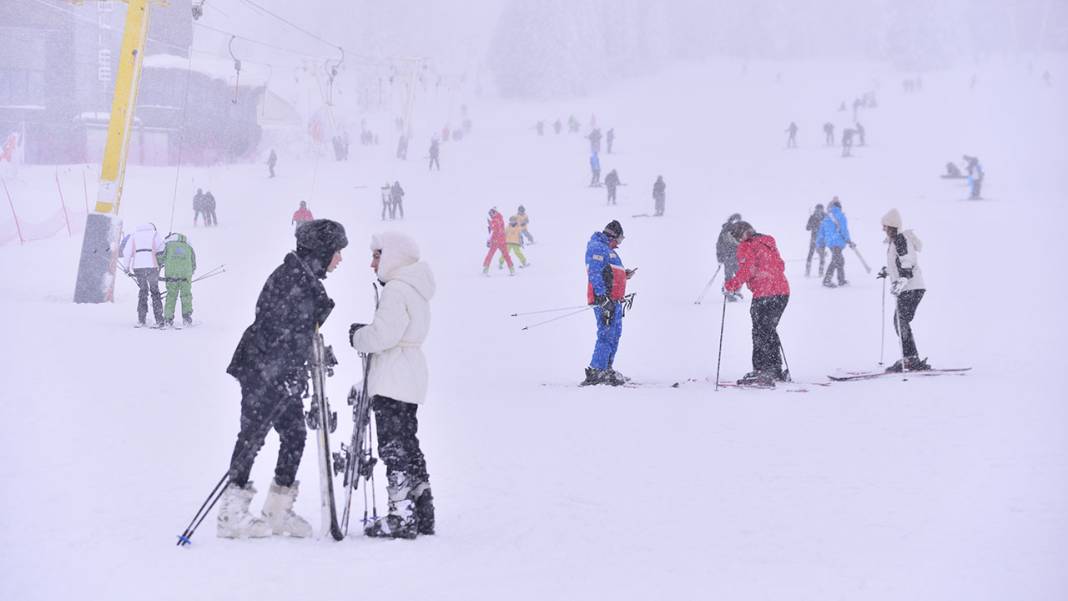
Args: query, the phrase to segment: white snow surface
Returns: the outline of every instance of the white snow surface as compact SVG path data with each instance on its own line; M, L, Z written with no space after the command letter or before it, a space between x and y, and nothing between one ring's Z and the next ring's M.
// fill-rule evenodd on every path
M1020 64L987 65L977 89L969 91L970 70L926 74L922 93L901 94L902 74L871 64L750 63L712 61L683 67L579 101L537 103L469 102L475 130L463 142L442 144L441 172L426 170L424 145L440 122L426 117L406 163L393 160L394 138L377 147L352 146L352 161L293 161L279 148L278 178L270 181L262 164L180 169L173 229L169 225L176 169L130 166L122 211L128 231L145 220L189 235L202 271L224 262L227 274L194 285L196 327L175 331L135 330L136 287L120 275L113 305L72 304L80 245L78 237L0 247L0 319L4 399L0 406L0 599L538 599L1051 600L1068 598L1068 396L1063 375L1068 98L1063 81L1049 88ZM438 534L413 541L272 539L235 542L214 537L214 512L185 549L174 543L227 464L239 423L239 388L224 371L265 279L293 245L289 218L302 199L317 216L341 220L351 239L342 264L324 283L338 305L323 329L342 362L327 388L341 421L334 444L350 435L345 393L359 379L360 361L345 341L349 323L372 318L369 236L386 228L416 237L439 283L427 351L431 393L418 418L437 504ZM584 250L590 234L619 218L627 236L619 251L627 267L638 267L616 367L637 381L661 383L714 377L722 305L714 291L702 306L693 302L715 268L714 243L722 222L735 210L779 242L793 290L779 329L796 384L773 391L719 390L704 381L676 388L578 388L594 342L594 319L584 314L524 332L512 313L585 303ZM848 287L831 291L803 275L808 211L836 195L842 200L858 248L876 271L886 256L878 217L894 206L926 244L920 258L928 288L914 325L920 351L934 366L975 368L967 375L815 385L836 369L874 369L879 358L881 284L847 252ZM509 216L522 203L531 217L530 268L481 276L487 208L495 206ZM624 183L618 207L605 207L604 188L588 188L588 142L578 135L553 135L548 124L569 114L617 129L616 154L601 156L604 173L616 167ZM849 160L822 144L822 122L845 119L836 109L871 87L878 78L880 107L862 112L870 143ZM748 300L727 307L722 374L730 380L749 370L751 348ZM56 204L53 168L24 166L8 184L17 205ZM945 163L966 153L979 156L986 170L985 201L967 202L963 183L938 179ZM319 529L318 471L313 437L308 436L297 509ZM388 178L404 185L407 220L382 224L378 188ZM191 197L200 186L218 198L218 229L192 228ZM278 440L272 432L254 467L258 512L273 471ZM658 173L668 182L666 217L631 218L652 211L651 188ZM794 119L802 148L786 151L784 129ZM67 203L80 203L80 174L74 168ZM888 316L886 355L892 361L896 342ZM378 504L385 511L384 473L379 469ZM531 129L539 118L547 122L545 138Z

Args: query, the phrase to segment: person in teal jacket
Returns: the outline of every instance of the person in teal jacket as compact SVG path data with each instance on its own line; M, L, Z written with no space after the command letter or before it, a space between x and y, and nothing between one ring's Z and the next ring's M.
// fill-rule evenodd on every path
M838 197L834 197L828 206L828 210L819 227L816 242L817 247L824 246L830 250L832 255L827 269L824 274L823 285L832 288L847 284L844 272L844 258L843 251L846 246L855 247L849 233L847 220L842 210L842 206ZM832 275L837 272L837 285L832 280Z
M178 233L172 233L165 240L162 263L165 271L166 295L164 310L164 326L173 326L175 310L179 295L181 299L183 323L188 326L192 324L192 315L193 309L191 287L191 281L196 269L196 257L193 247L189 244L185 235Z

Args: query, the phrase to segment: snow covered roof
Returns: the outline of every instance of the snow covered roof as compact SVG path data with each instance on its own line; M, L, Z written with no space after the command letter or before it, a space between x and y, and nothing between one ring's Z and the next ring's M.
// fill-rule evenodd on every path
M234 83L236 74L233 61L221 59L198 57L194 56L191 61L187 58L169 54L155 54L144 57L143 68L191 70L205 76L232 84ZM257 64L241 63L240 83L241 87L260 87L266 85L270 75L270 69L263 65Z

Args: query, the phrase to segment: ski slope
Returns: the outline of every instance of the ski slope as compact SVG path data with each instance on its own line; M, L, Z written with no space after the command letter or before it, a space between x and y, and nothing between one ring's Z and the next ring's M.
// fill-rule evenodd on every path
M861 63L750 63L712 61L684 66L577 101L534 104L470 100L474 131L463 142L442 144L441 172L427 172L422 156L444 109L423 105L407 163L393 160L394 138L377 147L353 146L351 162L294 160L281 148L276 180L260 164L181 168L173 230L187 234L203 270L225 263L226 274L193 286L196 326L179 331L135 330L136 286L120 276L113 305L85 306L71 303L81 240L61 238L0 249L0 328L5 334L0 432L0 599L798 599L1068 599L1068 413L1062 347L1066 327L1063 229L1068 217L1068 95L1062 82L1049 89L1017 63L988 63L976 90L968 90L969 70L925 74L922 93L901 94L901 72ZM323 330L342 362L326 386L342 420L335 441L349 437L344 393L359 379L360 361L344 341L349 323L372 318L369 236L385 227L408 232L418 240L439 284L427 346L432 391L419 419L438 511L438 535L411 542L366 539L229 541L214 538L214 512L186 549L173 543L227 464L239 421L239 388L224 370L267 276L293 244L290 216L302 199L317 216L341 220L351 239L342 264L324 283L338 305ZM921 261L928 290L913 325L920 351L935 367L973 366L969 375L807 385L808 393L712 389L722 306L714 291L702 306L693 302L715 269L714 244L722 222L734 211L779 241L793 292L779 329L795 381L822 382L836 369L871 369L879 361L881 283L873 277L886 255L878 218L893 206L925 243ZM594 320L586 314L525 331L509 314L584 303L584 244L611 219L620 219L627 237L619 251L627 267L638 267L616 367L636 380L665 386L578 389L593 346ZM846 253L847 288L830 290L803 276L808 212L838 195L854 238L874 272L866 275L852 253ZM530 268L481 276L487 208L510 214L525 204L537 244L526 247ZM570 115L616 129L615 154L602 156L603 174L616 167L624 183L617 207L606 207L604 188L588 188L588 141L575 134L536 136L532 124ZM168 231L175 169L130 167L122 209L127 229L148 220ZM869 143L849 159L822 145L822 122L847 123L836 107L878 84L880 107L861 112ZM727 306L722 373L732 380L750 369L750 331L747 301ZM944 163L977 154L986 168L985 201L968 202L963 184L939 179ZM9 185L19 204L54 195L53 168L25 166ZM296 508L319 529L317 460L310 440L298 475L304 486ZM398 178L406 190L404 221L381 223L378 187ZM200 186L218 198L219 228L192 228L191 197ZM259 510L271 477L278 441L272 433L253 470ZM667 182L667 216L652 220L651 186L658 174ZM799 150L784 149L789 121L799 124ZM893 361L896 338L888 324L886 356Z

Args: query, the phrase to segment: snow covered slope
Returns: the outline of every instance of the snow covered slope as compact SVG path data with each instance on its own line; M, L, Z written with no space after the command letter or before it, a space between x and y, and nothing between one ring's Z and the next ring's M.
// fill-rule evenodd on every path
M80 240L57 239L0 249L0 331L4 332L4 401L0 406L0 599L667 599L1060 599L1068 597L1068 414L1061 348L1066 329L1063 230L1068 214L1068 95L1062 83L1050 89L1019 65L990 66L972 92L968 71L927 74L923 93L901 94L898 74L867 64L750 64L710 61L567 104L470 104L476 128L466 141L442 145L442 171L428 173L422 159L433 121L422 124L406 164L390 159L394 141L354 149L352 162L291 162L281 150L277 179L268 180L262 164L182 169L173 229L188 234L203 269L225 262L226 275L194 285L196 327L179 331L134 330L136 287L120 280L114 305L71 304ZM342 362L327 388L339 409L360 365L344 340L349 323L372 317L368 236L387 226L417 237L439 281L430 340L431 399L420 412L421 432L437 501L439 534L410 543L364 539L224 541L214 538L213 514L188 548L175 549L175 538L226 466L238 425L239 389L224 370L265 278L292 246L290 216L299 202L346 225L351 243L340 267L325 283L337 306L324 330ZM879 357L881 284L847 253L848 287L832 291L803 276L808 211L838 195L859 248L876 271L885 257L878 217L893 206L926 244L920 259L929 289L914 323L919 349L935 366L974 366L970 375L805 386L809 392L720 390L703 381L676 388L576 388L593 347L594 320L585 314L524 332L514 312L582 304L585 292L583 254L588 235L619 218L627 235L620 252L627 267L639 267L616 367L636 380L662 384L714 375L721 308L715 293L701 306L692 303L715 268L714 241L726 216L735 211L779 241L794 292L779 329L795 380L821 383L834 368L873 369ZM604 189L588 188L588 142L576 135L536 137L531 125L571 114L617 129L616 154L602 156L604 172L617 167L624 183L618 207L605 207ZM486 210L495 205L508 216L525 204L537 244L525 248L531 268L481 277ZM149 220L168 230L175 170L130 167L123 209L127 227ZM848 159L822 144L821 123L844 120L835 108L874 86L881 81L879 108L861 113L870 144ZM727 306L722 374L737 378L750 368L747 302ZM979 155L987 171L984 201L968 202L963 185L937 178L946 161ZM24 167L10 188L20 207L54 195L53 169ZM299 474L305 488L296 508L318 526L317 462L310 444ZM405 221L382 224L377 188L395 178L407 189ZM218 229L192 228L191 196L196 187L210 188L218 200ZM271 434L252 474L262 492L270 480L278 440ZM668 182L666 217L631 218L652 211L651 187L658 173ZM783 130L792 119L801 127L799 150L785 150Z

